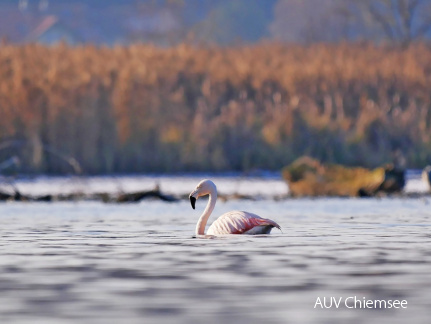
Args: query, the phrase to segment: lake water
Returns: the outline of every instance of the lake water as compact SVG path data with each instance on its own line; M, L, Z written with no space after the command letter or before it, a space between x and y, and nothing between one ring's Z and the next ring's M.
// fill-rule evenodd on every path
M236 209L249 211L274 220L282 226L283 232L274 229L271 235L255 236L233 236L207 239L193 237L195 225L206 201L198 200L196 210L192 210L188 201L173 203L150 201L123 205L94 202L22 203L0 203L0 323L347 323L429 323L431 316L431 197L367 199L285 199L277 201L265 198L265 194L285 194L279 180L271 178L259 181L217 179L226 193L230 190L263 194L259 201L233 200L218 203L210 222L222 213ZM343 302L337 309L334 304L330 309L315 308L317 299L354 297L361 300L407 300L407 309L349 309ZM176 180L176 184L169 188L169 178L159 179L164 187L172 189L178 185L186 193L194 188L196 178ZM43 179L33 183L40 190L61 180ZM20 190L32 190L32 183L23 181ZM409 188L416 188L412 181Z

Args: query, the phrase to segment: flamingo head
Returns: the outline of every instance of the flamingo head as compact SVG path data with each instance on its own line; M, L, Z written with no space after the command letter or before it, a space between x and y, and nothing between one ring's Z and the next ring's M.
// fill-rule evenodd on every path
M208 195L216 190L216 186L215 185L211 180L206 179L199 182L199 183L194 190L190 193L189 198L193 209L195 209L195 205L196 201L199 197Z

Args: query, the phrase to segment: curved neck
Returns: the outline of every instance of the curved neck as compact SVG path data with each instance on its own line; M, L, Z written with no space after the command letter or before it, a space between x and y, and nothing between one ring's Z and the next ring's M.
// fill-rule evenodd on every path
M203 213L200 217L197 223L196 228L196 235L204 235L205 233L205 228L209 217L214 209L216 203L217 197L217 192L216 188L211 188L211 190L209 194L209 199L206 207Z

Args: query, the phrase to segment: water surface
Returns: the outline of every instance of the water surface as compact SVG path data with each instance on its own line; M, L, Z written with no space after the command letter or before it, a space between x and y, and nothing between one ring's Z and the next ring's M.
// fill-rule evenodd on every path
M235 236L209 239L193 238L194 226L206 202L199 200L194 212L187 201L176 203L145 201L138 204L118 205L93 202L67 203L0 203L0 323L276 323L428 323L431 316L431 199L386 198L382 199L318 199L260 200L256 201L234 200L217 204L216 215L235 209L246 210L275 220L282 226L283 232L275 230L268 236ZM314 308L317 298L350 296L371 299L404 299L408 301L408 309L390 310L334 308L326 309Z

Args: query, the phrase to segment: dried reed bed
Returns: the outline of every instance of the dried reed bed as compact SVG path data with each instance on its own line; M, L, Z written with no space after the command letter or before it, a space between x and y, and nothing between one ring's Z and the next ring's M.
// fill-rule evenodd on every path
M28 140L28 150L21 154L25 171L65 172L63 163L41 150L41 142L78 159L88 173L199 170L249 170L255 168L277 169L304 154L329 162L372 167L392 160L395 152L402 152L411 167L420 167L431 159L431 49L422 43L404 50L375 46L367 43L355 44L296 46L270 43L252 46L224 48L199 48L183 45L167 49L146 45L108 48L91 46L69 47L63 44L53 47L32 44L21 46L2 44L0 50L0 141L12 138ZM0 152L0 159L12 154L11 148Z

